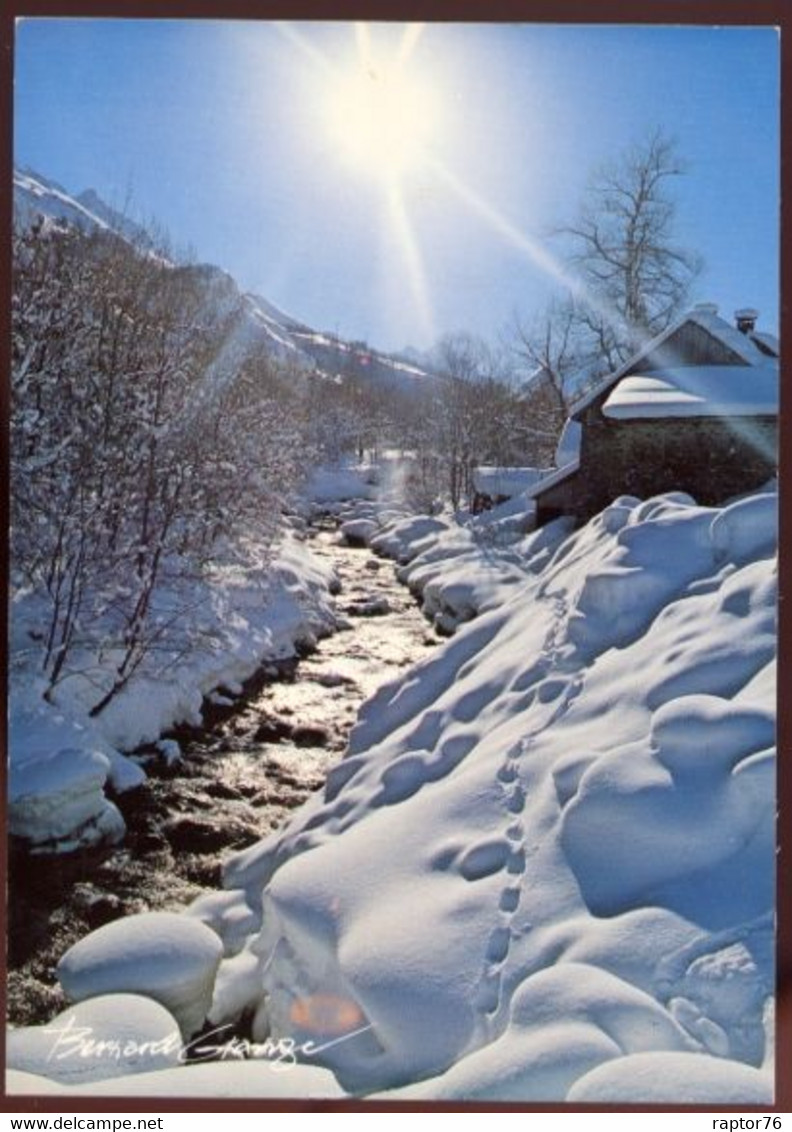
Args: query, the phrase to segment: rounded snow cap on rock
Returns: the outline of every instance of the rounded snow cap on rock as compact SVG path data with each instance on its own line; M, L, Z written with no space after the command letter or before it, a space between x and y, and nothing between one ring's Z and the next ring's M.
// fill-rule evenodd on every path
M66 952L58 965L58 978L65 993L75 1002L103 994L132 993L150 997L170 1010L179 1023L183 1034L188 1037L202 1025L210 1006L215 977L223 952L221 940L216 933L199 921L177 913L151 912L122 918L107 924L86 936Z
M180 1062L181 1036L175 1019L163 1006L148 997L126 994L97 996L71 1007L43 1025L11 1029L7 1036L7 1065L9 1069L35 1075L67 1085L76 1085L143 1072L151 1072L177 1066Z

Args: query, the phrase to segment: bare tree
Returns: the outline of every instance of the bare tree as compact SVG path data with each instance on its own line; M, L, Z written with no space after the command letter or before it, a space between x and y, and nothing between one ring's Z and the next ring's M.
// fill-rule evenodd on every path
M513 329L515 353L533 370L537 378L541 375L551 388L558 411L565 416L568 396L567 383L570 376L578 364L575 335L577 312L572 302L554 298L542 316L533 319L530 323L515 312Z
M434 350L434 363L439 379L435 410L434 444L439 463L445 471L445 489L455 510L464 499L473 500L475 468L482 463L512 463L519 443L518 430L518 402L511 384L508 360L503 352L476 336L461 332L444 336Z
M528 318L515 311L509 331L511 350L519 358L520 367L527 372L520 395L523 447L531 463L541 467L552 463L557 442L568 414L569 404L574 395L573 379L583 365L580 326L580 313L571 297L554 297L542 314Z
M577 221L556 231L567 243L567 262L579 281L575 292L553 298L544 312L532 318L514 315L511 347L532 372L522 397L530 418L528 434L543 454L551 440L559 435L571 400L591 381L617 368L646 340L666 328L685 302L690 285L701 267L700 257L676 245L674 238L675 204L671 191L673 182L685 172L673 140L658 130L592 175Z
M93 670L99 697L90 713L101 714L146 660L169 653L186 632L183 615L195 601L195 580L213 570L215 562L244 561L250 550L259 564L279 531L284 500L303 472L307 445L293 376L237 347L244 306L236 288L220 305L203 269L181 266L104 230L90 233L46 223L15 230L10 441L12 579L15 590L38 595L38 623L31 637L39 649L48 698L80 659L83 673Z
M685 172L674 141L658 129L643 142L633 146L617 159L601 168L592 178L578 220L560 230L570 240L570 263L576 270L586 291L575 307L577 319L609 366L613 366L634 352L642 340L661 332L678 312L701 265L699 257L674 243L675 204L671 192L672 182Z

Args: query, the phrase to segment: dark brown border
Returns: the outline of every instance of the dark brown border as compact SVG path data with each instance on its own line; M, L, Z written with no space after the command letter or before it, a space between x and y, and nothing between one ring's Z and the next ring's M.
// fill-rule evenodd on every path
M621 0L326 0L156 0L30 0L5 0L0 15L0 208L0 295L10 295L10 233L11 229L13 41L15 19L25 16L227 19L346 19L668 25L771 25L781 29L782 249L792 222L792 10L789 0L642 0L640 6ZM792 696L785 698L782 691L792 670L792 610L789 606L792 553L792 510L786 507L787 485L792 478L792 428L780 429L782 499L780 537L779 703L778 732L780 754L778 778L779 843L777 884L778 932L776 1099L773 1108L667 1105L640 1106L543 1104L441 1103L292 1100L239 1100L111 1098L7 1097L0 1091L0 1112L230 1112L338 1111L603 1112L792 1112L792 1074L781 1070L792 1065L792 903L789 879L790 834L788 817L792 811L792 766L788 763L792 741ZM3 426L0 430L0 458L4 489L0 495L0 529L3 533L0 576L7 594L8 569L6 532L8 528L7 459L8 382L0 383ZM792 255L782 256L780 328L783 350L792 338ZM10 371L10 303L3 301L0 307L3 377ZM0 658L4 678L7 672L7 605L0 602ZM781 381L781 421L792 421L792 393ZM7 845L0 836L0 868L5 877ZM3 932L1 974L6 970L5 936ZM4 1036L0 1036L0 1067L4 1066ZM6 715L3 711L0 735L6 740ZM5 790L5 762L0 775Z

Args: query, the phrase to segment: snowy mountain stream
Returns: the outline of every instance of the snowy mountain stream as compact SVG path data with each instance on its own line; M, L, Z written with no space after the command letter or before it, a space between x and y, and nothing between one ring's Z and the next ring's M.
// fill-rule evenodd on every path
M265 666L246 686L244 695L233 702L208 704L204 729L180 728L170 736L179 742L182 760L170 766L150 752L145 764L148 778L142 787L115 798L128 827L121 845L56 856L32 856L16 845L11 847L9 877L8 1015L13 1023L21 1025L44 1022L67 1004L54 976L57 961L76 940L103 924L134 912L179 908L220 883L221 860L230 852L253 843L272 831L323 782L329 769L341 756L362 701L425 654L438 640L406 588L397 583L391 563L373 557L367 550L341 544L334 523L323 522L309 530L311 552L333 565L343 586L337 600L340 630L303 658Z

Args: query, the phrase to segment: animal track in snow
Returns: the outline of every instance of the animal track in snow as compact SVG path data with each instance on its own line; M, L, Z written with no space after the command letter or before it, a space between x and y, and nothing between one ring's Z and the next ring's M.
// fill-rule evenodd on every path
M506 840L497 839L480 844L467 851L458 863L459 872L466 880L473 881L493 874L503 869L510 857L510 846Z
M505 883L498 897L498 909L488 942L475 1003L485 1029L491 1033L503 1003L503 975L515 934L513 923L520 904L527 857L537 846L526 846L526 830L523 822L515 819L523 813L527 801L525 788L520 780L519 761L532 747L535 737L533 732L509 749L496 773L508 822L505 833L508 852L504 854L500 867L504 867ZM565 714L581 690L582 682L579 676L562 672L567 656L562 651L561 638L568 606L563 597L553 596L556 616L546 636L541 660L513 682L511 691L526 693L525 711L534 702L553 705L549 717L542 720L542 728L554 723Z

